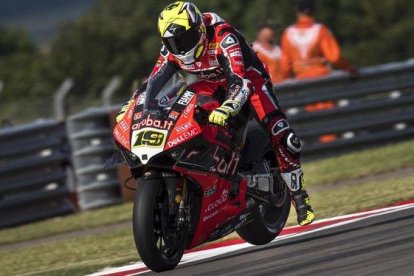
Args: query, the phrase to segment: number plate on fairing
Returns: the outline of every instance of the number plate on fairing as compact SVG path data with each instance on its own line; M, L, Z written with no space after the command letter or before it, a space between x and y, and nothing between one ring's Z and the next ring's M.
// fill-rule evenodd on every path
M131 151L140 158L142 164L146 164L152 157L159 153L163 151L167 136L168 132L167 130L162 130L154 128L143 128L133 132L132 136Z

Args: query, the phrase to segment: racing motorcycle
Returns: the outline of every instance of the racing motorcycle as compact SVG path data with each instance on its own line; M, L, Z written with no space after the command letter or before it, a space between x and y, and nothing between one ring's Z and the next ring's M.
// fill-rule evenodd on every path
M136 182L136 194L133 210L133 233L136 247L141 260L152 270L157 272L174 269L182 258L184 251L225 236L235 231L247 242L256 245L262 245L270 242L280 233L289 215L291 198L287 188L280 176L275 157L267 136L250 118L237 115L224 127L208 124L208 114L220 104L214 97L194 93L184 81L180 81L161 91L146 91L137 96L122 120L114 127L113 134L118 150L106 163L107 168L121 162L128 165Z

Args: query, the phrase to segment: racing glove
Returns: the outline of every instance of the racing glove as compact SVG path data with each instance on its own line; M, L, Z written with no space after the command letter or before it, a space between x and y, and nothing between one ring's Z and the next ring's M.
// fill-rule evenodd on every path
M116 117L116 122L118 123L122 120L125 115L126 111L129 109L132 104L134 100L132 99L130 100L126 103L124 104Z
M220 107L215 109L209 116L209 122L220 126L224 126L230 116L235 116L240 111L241 107L240 103L238 101L232 100L226 100Z

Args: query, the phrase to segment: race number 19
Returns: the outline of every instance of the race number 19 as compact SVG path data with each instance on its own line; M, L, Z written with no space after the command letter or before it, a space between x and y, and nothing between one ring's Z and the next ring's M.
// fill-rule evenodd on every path
M162 145L163 145L165 138L165 134L163 133L151 130L146 130L148 131L142 131L137 134L136 141L134 145L134 147L147 146L158 147Z

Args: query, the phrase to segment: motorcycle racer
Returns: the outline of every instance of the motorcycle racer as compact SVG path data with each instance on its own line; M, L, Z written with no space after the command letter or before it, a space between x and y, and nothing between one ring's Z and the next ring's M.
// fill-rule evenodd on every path
M291 192L292 198L297 214L298 223L304 226L314 221L314 213L310 205L309 197L303 186L304 179L300 162L301 144L299 139L295 133L290 127L276 97L272 94L272 84L268 73L242 34L216 14L212 13L201 13L195 5L189 2L177 1L167 6L160 14L158 21L158 30L163 43L158 60L146 83L132 97L137 97L142 91L155 89L159 91L172 76L179 70L195 75L201 80L190 85L195 92L213 96L222 102L221 106L213 110L209 117L210 123L223 126L230 117L251 110L257 120L269 134L272 145L275 152L282 177ZM128 101L117 117L117 122L121 120L132 101Z

